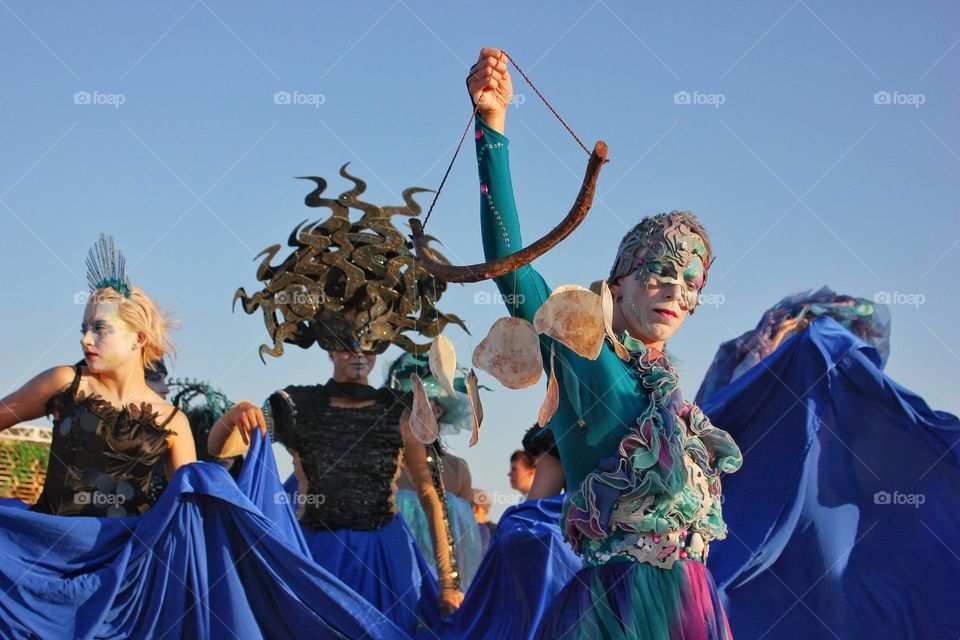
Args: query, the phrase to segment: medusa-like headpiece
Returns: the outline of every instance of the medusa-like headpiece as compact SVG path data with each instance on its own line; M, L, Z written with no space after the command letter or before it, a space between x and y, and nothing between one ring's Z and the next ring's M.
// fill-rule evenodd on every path
M274 346L261 345L260 355L282 356L284 342L307 348L316 342L324 350L381 353L392 343L409 352L424 353L430 346L416 344L406 333L413 333L428 338L437 337L450 321L467 330L462 320L453 315L440 312L435 306L447 284L435 279L416 261L411 244L391 220L396 214L409 217L421 214L421 208L412 196L427 189L412 187L403 192L404 206L381 207L364 202L358 198L366 190L366 183L347 173L345 164L339 174L354 183L354 188L335 198L321 197L328 184L322 177L305 177L318 185L305 199L306 206L330 208L332 215L324 220L300 223L289 236L288 243L295 250L276 266L269 263L281 251L281 245L272 245L256 257L266 256L258 268L257 278L265 287L249 296L243 288L237 290L233 301L241 300L245 312L251 314L260 308ZM355 222L350 219L350 209L363 213Z
M709 268L713 258L706 231L695 215L689 212L674 211L645 218L625 235L621 242L608 281L612 282L617 278L633 272L638 279L645 283L653 282L660 285L677 284L682 288L681 306L692 313L699 302L699 295L706 283Z

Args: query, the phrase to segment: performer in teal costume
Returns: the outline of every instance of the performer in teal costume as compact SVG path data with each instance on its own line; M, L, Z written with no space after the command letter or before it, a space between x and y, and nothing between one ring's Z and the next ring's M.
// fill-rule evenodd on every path
M559 343L541 335L544 363L550 363L551 346L556 348L556 375L560 388L560 404L548 427L554 432L569 489L561 524L585 566L555 599L552 610L540 625L538 638L591 638L718 639L731 637L727 621L705 562L709 541L726 536L721 511L720 474L736 471L741 463L740 451L727 433L713 426L696 406L682 401L678 378L662 346L696 307L712 257L706 233L695 216L687 212L672 212L643 220L624 237L608 280L615 302L614 327L629 352L629 362L622 361L608 342L595 362L582 358ZM482 236L487 260L508 256L523 247L510 176L507 139L503 134L506 111L512 92L505 53L485 48L467 80L469 94L480 103L475 136L480 178ZM513 316L531 320L552 291L530 265L495 280Z

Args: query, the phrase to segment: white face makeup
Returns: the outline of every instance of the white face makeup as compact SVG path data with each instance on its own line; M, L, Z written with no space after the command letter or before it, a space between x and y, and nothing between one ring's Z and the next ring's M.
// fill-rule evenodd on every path
M665 342L673 335L689 315L689 311L681 304L682 290L680 286L675 284L643 283L629 274L620 279L613 288L618 299L619 313L629 334L647 344L653 344Z
M97 373L113 371L125 364L133 358L140 360L140 347L137 335L119 315L115 304L92 302L86 307L81 328L82 337L81 342L85 361L90 371Z
M693 230L698 224L692 214L684 212L673 212L645 219L625 236L618 250L618 256L611 273L610 287L617 304L615 315L632 337L651 345L660 345L672 335L699 304L699 297L707 279L709 253L704 238Z
M344 380L364 380L368 377L374 366L376 360L376 356L371 354L361 354L346 352L330 352L330 356L334 366L334 378Z
M683 226L678 225L667 229L661 238L657 238L646 252L637 258L635 276L638 281L650 287L666 287L674 284L680 288L679 303L683 309L692 312L699 302L699 295L706 281L706 267L704 262L706 250L703 240Z

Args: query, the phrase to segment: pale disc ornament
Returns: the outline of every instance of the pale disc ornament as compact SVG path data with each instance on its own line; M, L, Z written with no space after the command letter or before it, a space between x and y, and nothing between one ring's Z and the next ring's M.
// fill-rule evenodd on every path
M595 360L602 349L605 332L603 313L600 296L581 287L565 287L552 294L537 311L534 320L534 327L537 333L545 334L566 346L582 357Z
M428 357L430 371L447 394L453 398L458 397L453 385L453 380L456 374L457 361L456 350L451 340L445 336L439 334L432 342Z
M413 384L413 404L409 420L410 429L416 439L424 444L431 444L436 441L439 434L439 426L423 384L418 375L414 374L410 377Z
M483 408L480 400L478 380L475 370L471 369L465 379L468 400L471 408L473 421L473 430L469 446L473 446L477 444L483 419Z
M606 281L601 281L601 303L605 332L611 341L618 357L624 361L629 361L629 353L614 332L612 323L613 317L614 306L612 294Z
M541 428L546 426L557 410L559 405L559 386L555 374L555 343L551 343L550 370L547 388L547 393L538 414L538 424Z
M473 366L492 375L504 386L511 389L519 389L531 386L538 382L542 373L543 363L540 351L539 338L532 324L523 318L506 317L496 321L487 335L474 350L472 358Z

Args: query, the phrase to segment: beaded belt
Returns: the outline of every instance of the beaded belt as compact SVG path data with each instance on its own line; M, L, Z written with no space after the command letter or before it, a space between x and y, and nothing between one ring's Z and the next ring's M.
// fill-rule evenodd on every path
M701 534L684 530L677 532L668 532L658 535L651 532L645 533L627 533L619 530L608 537L598 540L591 540L587 542L583 560L584 567L598 566L612 562L642 562L664 569L670 569L677 560L693 560L706 563L708 546Z

